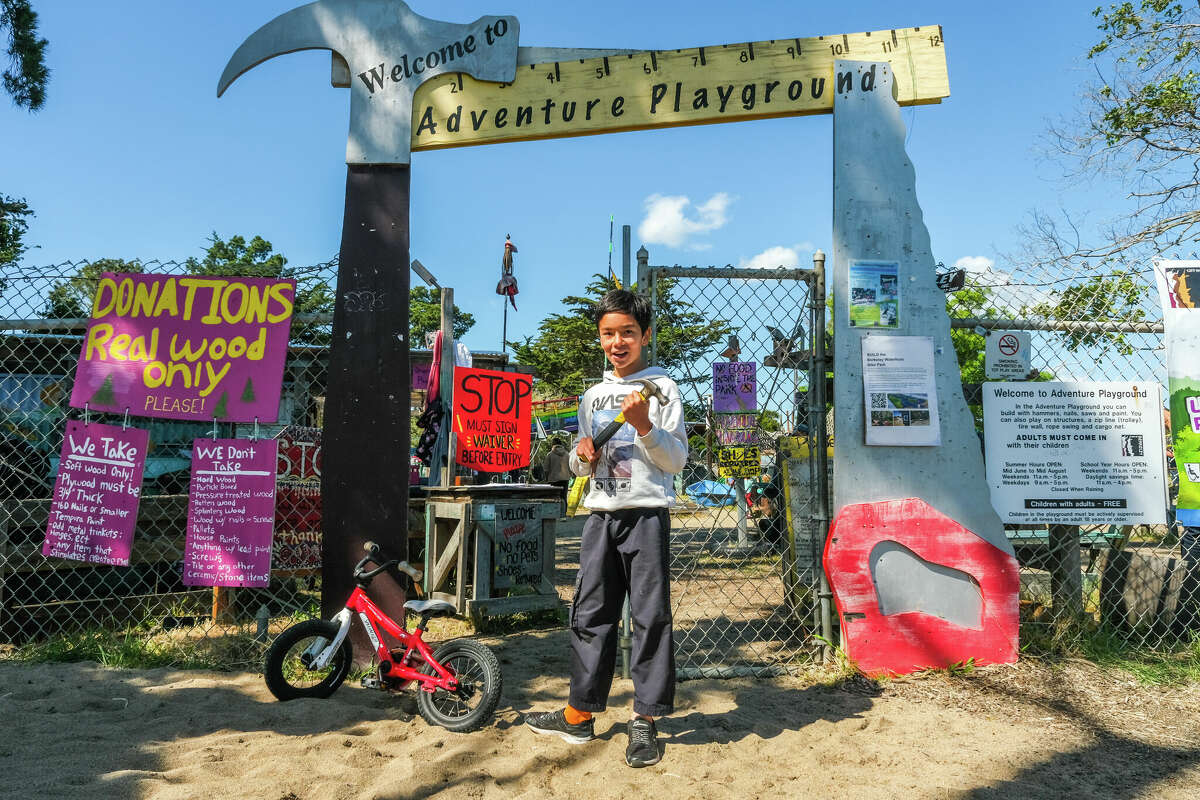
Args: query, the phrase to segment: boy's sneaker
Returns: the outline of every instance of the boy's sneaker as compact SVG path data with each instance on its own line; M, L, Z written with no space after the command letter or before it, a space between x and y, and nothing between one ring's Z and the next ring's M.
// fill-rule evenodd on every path
M590 718L583 722L572 725L566 721L564 710L560 709L556 711L528 714L525 719L526 726L539 734L552 734L557 735L569 743L576 744L582 744L594 739L594 719Z
M648 766L658 763L660 758L655 722L638 717L628 721L627 729L629 740L626 752L626 764L635 768Z

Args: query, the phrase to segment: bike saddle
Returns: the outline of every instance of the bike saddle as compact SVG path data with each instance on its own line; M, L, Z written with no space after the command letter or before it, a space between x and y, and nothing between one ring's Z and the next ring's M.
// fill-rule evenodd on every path
M456 611L456 607L451 603L442 600L432 599L426 599L424 600L409 600L404 603L405 608L417 614L433 617L440 616L453 615Z

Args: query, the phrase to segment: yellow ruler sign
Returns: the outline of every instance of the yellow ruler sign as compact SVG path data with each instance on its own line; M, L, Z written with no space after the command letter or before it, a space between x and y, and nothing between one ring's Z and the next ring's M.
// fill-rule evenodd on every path
M836 60L890 62L900 105L936 103L950 94L941 26L933 26L640 53L520 66L512 84L482 83L458 72L426 81L414 94L412 151L512 141L577 136L662 127L694 125L832 112L835 94L853 89L867 91L874 75L853 76L847 69L835 75ZM369 73L352 78L376 85Z

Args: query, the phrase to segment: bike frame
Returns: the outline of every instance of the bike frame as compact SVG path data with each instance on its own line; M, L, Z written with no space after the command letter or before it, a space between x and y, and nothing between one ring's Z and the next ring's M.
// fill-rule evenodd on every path
M333 620L339 624L339 630L334 640L322 649L314 664L318 668L326 664L345 638L356 614L365 629L381 664L390 663L392 667L384 674L388 680L417 681L424 691L432 693L439 688L454 692L459 688L456 677L435 659L429 646L424 642L421 627L410 632L390 618L366 594L361 587L355 587L344 608ZM424 674L407 663L414 651L435 670L435 675ZM387 634L405 648L403 654L397 658L386 644L383 634Z

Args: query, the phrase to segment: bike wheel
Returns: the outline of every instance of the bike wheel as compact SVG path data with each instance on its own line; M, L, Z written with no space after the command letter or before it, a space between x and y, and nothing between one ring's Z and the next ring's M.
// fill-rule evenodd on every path
M327 666L319 670L310 669L301 657L318 639L327 644L334 639L340 627L335 623L323 620L305 620L283 631L273 642L266 655L264 663L264 677L268 688L279 701L286 701L299 698L327 698L340 686L349 673L352 655L350 641L344 639Z
M459 689L453 693L440 688L431 693L417 687L417 704L422 717L430 724L443 727L453 732L468 732L482 727L494 713L501 695L502 679L499 663L491 650L481 643L468 639L459 639L444 644L435 651L434 658L459 679ZM434 668L427 663L420 669L423 674L436 675Z

